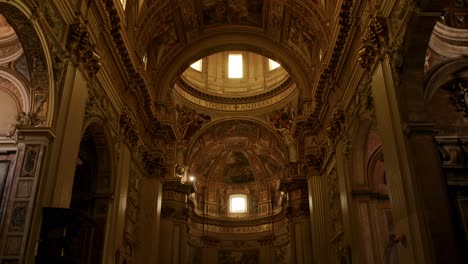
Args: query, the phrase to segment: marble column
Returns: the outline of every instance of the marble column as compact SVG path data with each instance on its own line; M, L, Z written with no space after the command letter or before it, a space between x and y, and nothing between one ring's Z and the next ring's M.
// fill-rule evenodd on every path
M307 179L308 182L309 198L311 232L313 263L320 263L326 264L331 263L330 238L331 231L330 222L330 217L327 187L327 180L325 175L309 175Z
M138 229L138 242L136 250L136 263L159 263L160 224L162 193L162 185L160 175L161 171L159 169L157 175L150 177L143 178L140 184L141 195L140 212L137 229ZM164 237L160 239L164 242Z

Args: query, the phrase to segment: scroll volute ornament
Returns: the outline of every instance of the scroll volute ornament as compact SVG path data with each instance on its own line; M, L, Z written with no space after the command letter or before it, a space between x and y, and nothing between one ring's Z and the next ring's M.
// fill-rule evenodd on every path
M95 51L93 46L90 41L88 32L84 25L80 23L76 23L71 26L67 45L72 61L77 65L82 64L90 76L94 76L100 70L101 66L100 62L101 56Z
M137 146L139 140L139 136L138 131L137 131L135 122L128 112L127 111L123 111L120 117L120 121L121 133L124 140L129 146L129 147L133 148Z
M325 147L321 146L319 147L314 149L307 154L306 155L306 162L309 167L314 171L311 172L319 173L322 167L325 157L326 151Z
M148 177L158 177L163 178L166 174L166 169L164 165L163 157L161 156L159 152L155 152L148 149L143 146L139 146L139 155L144 169Z
M458 81L449 86L447 90L451 90L450 91L452 95L452 100L456 107L457 111L462 112L464 117L468 117L468 82L466 81Z
M362 68L366 70L370 70L374 64L381 51L386 47L387 43L387 27L386 22L384 17L375 16L371 19L366 36L362 39L362 45L358 52L358 62Z
M345 117L344 111L340 108L336 108L331 118L328 126L327 127L327 132L329 141L334 144L336 141L341 135L344 129Z

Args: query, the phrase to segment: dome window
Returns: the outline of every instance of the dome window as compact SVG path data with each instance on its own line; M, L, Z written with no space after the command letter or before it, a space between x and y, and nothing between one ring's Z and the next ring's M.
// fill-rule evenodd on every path
M243 213L247 212L247 195L237 194L235 195L231 195L230 198L230 207L229 211L232 213Z
M276 69L280 67L281 65L277 62L273 60L269 59L269 70L271 71Z
M228 77L231 78L235 78L240 79L238 78L243 78L243 58L242 54L236 53L238 54L229 54L228 65Z
M201 72L203 68L202 63L202 59L199 60L195 62L190 65L191 68L200 72Z

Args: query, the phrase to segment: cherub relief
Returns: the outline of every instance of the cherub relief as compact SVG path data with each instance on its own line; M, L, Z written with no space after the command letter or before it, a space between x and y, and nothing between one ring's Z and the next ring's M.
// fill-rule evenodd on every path
M43 95L42 97L38 98L36 103L32 112L27 113L23 111L18 113L16 120L16 123L10 126L14 128L13 129L8 136L11 137L13 136L17 129L23 128L27 128L38 127L42 125L43 121L38 118L40 117L38 117L42 110L43 106L46 101L46 99Z
M212 119L209 115L202 113L197 113L195 110L191 109L186 106L182 106L176 105L176 110L178 114L177 123L179 130L182 134L183 138L187 138L191 137L194 133L200 129L204 123L208 122Z
M294 109L289 106L288 106L281 109L276 110L271 113L267 116L269 123L273 125L278 132L279 133L285 138L290 134L294 118Z

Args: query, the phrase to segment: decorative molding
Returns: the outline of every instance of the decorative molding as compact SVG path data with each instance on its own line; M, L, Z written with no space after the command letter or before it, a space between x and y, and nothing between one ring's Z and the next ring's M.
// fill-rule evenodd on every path
M344 237L343 214L341 205L338 174L337 176L336 170L332 170L327 177L328 197L329 205L331 216L331 221L332 231L330 239L336 254L339 256L344 249L345 248L344 243L345 238Z
M350 159L352 154L352 143L350 135L347 133L345 133L343 139L344 139L343 143L344 141L343 155L348 159Z
M125 143L127 143L131 149L135 148L138 144L140 139L140 137L139 133L136 128L136 124L133 118L130 114L128 110L125 109L121 114L120 117L120 121L121 133Z
M450 91L452 95L452 101L456 107L457 111L462 112L464 117L468 117L468 81L459 80L454 82L450 85L447 85L445 89Z
M130 87L135 88L131 90L135 90L140 96L136 96L137 100L143 107L145 114L144 118L147 119L145 123L149 133L153 136L159 136L161 127L160 120L154 113L152 108L153 104L149 90L142 75L132 62L131 56L127 48L121 32L121 21L113 0L102 0L103 3L108 15L109 21L110 32L117 50L120 55L121 60L126 70L129 81L128 82ZM163 129L166 131L172 130L168 126ZM169 134L173 134L170 131Z
M265 236L258 239L257 238L258 243L262 246L269 246L274 245L276 238L274 234L270 234L270 235Z
M31 112L25 113L27 112L22 112L18 113L15 124L11 125L14 128L7 137L13 137L18 129L33 128L41 127L42 126L44 122L38 117L39 115L43 110L44 103L46 102L46 98L42 96L42 100L36 102L36 104L33 111Z
M176 213L176 209L171 207L162 207L161 210L161 218L164 219L172 218L175 213Z
M373 66L376 60L379 56L382 50L386 48L388 40L388 33L387 26L386 22L384 18L379 16L374 16L370 21L370 25L368 26L368 30L366 35L362 41L362 45L358 52L358 62L364 70L369 71Z
M434 135L437 133L436 124L435 122L405 122L404 125L403 130L408 137L412 135Z
M330 60L327 66L323 71L319 79L314 97L315 106L307 119L307 125L315 129L319 127L319 119L324 108L324 100L323 95L325 94L326 90L332 87L333 80L345 47L346 46L351 28L351 13L353 5L353 0L343 0L339 16L339 24L340 26L338 36L334 46Z
M345 115L343 110L341 107L337 106L333 112L332 116L326 129L327 133L328 140L330 144L334 146L339 138L343 135L345 122Z
M223 104L246 104L263 100L274 97L284 91L288 89L293 83L293 79L290 77L285 80L275 88L264 93L258 95L243 97L227 97L212 95L199 90L193 87L188 83L181 77L177 79L177 84L184 90L191 95L197 98L203 99L211 102Z
M220 242L221 241L213 237L207 236L203 236L202 235L201 240L204 246L209 247L216 247Z
M70 26L70 32L68 37L67 46L69 52L71 56L71 61L77 65L82 64L87 74L91 77L96 75L101 68L100 60L101 56L95 51L95 47L91 43L88 31L84 25L80 23L76 23Z
M314 171L319 176L326 156L327 151L325 146L321 145L310 150L306 151L305 158L306 156L306 162Z
M139 157L142 163L142 164L147 176L150 177L156 176L157 177L164 178L166 175L167 170L166 170L163 157L159 151L152 151L143 146L139 146L138 151Z
M443 168L468 168L468 135L439 135L435 137L435 139L438 145L441 157L442 165Z

